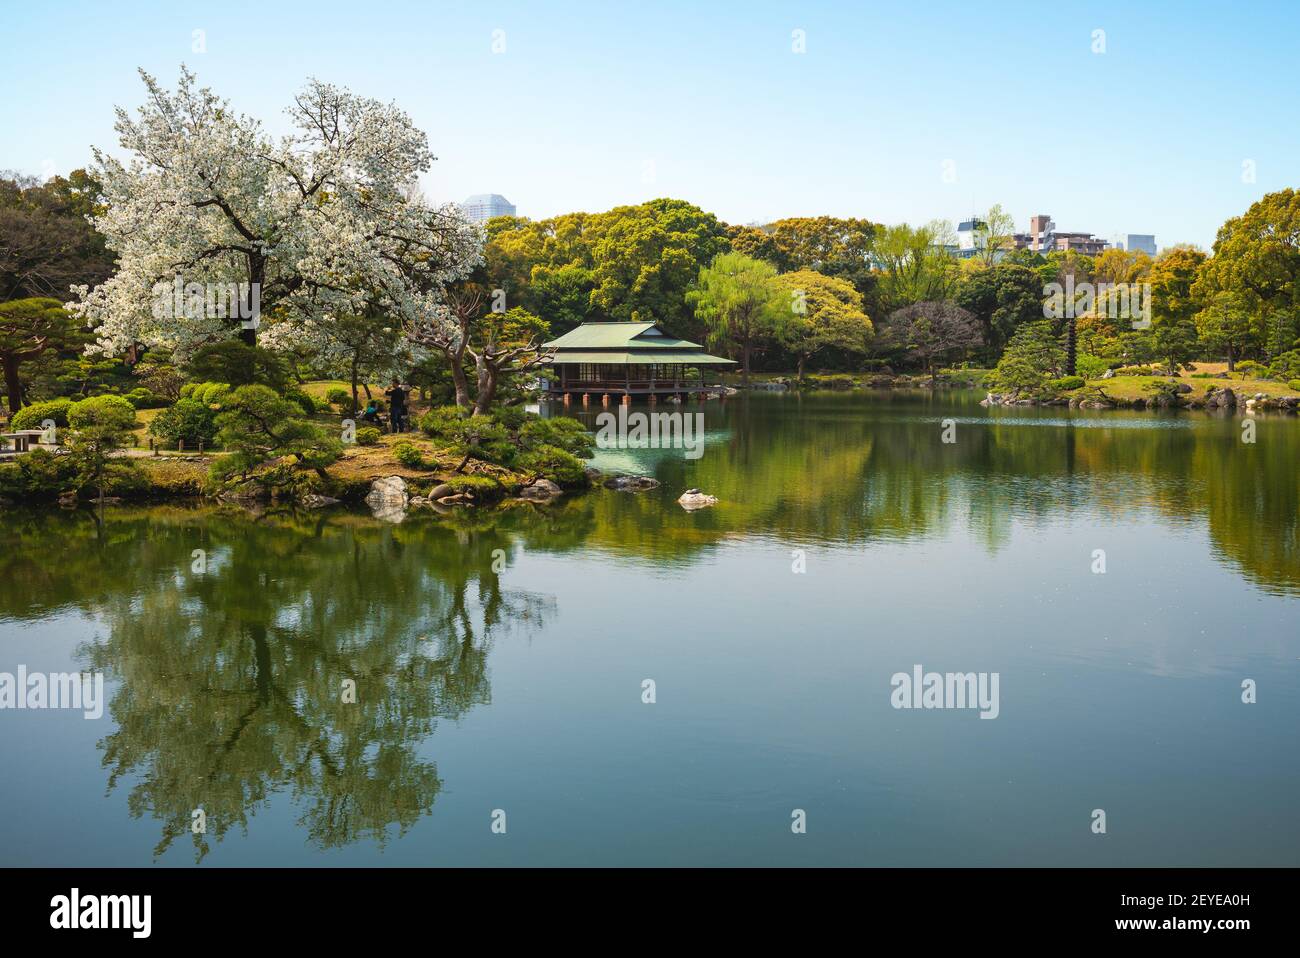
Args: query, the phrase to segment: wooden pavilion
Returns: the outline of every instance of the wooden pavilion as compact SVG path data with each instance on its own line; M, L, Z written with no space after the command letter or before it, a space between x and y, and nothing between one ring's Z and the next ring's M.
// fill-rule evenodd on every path
M625 402L634 396L653 398L668 395L683 395L703 388L699 379L688 378L686 370L697 367L734 365L734 361L705 353L701 345L669 336L651 322L586 323L543 346L552 352L546 363L558 374L549 387L550 394L564 397L597 395L605 399L610 395L622 397Z

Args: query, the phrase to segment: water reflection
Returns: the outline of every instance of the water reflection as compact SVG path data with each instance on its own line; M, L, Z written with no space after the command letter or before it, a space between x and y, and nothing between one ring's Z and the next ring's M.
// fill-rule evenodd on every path
M600 490L544 509L525 504L499 512L415 514L399 527L347 512L246 514L206 507L116 508L104 513L8 510L8 542L0 558L0 625L41 620L76 610L103 623L104 636L81 646L80 657L116 684L109 711L116 728L99 743L110 791L123 790L131 815L158 822L157 856L186 841L199 861L233 829L243 830L276 793L292 795L302 833L319 849L366 841L382 845L431 812L443 785L434 760L438 720L455 719L491 701L488 659L494 643L541 633L556 612L553 598L503 586L498 570L524 551L571 557L577 577L589 562L684 568L726 541L822 542L846 549L877 541L904 542L966 530L990 553L1007 543L1014 525L1132 519L1203 529L1222 560L1266 592L1300 594L1297 524L1300 422L1261 418L1255 445L1242 444L1236 421L1205 416L1074 418L1057 410L983 413L968 397L753 397L705 406L713 439L699 461L658 452L633 461L663 485L641 495ZM720 496L718 507L688 514L672 502L689 485ZM958 442L940 443L940 421L958 418ZM194 549L207 552L207 573L191 571ZM191 834L192 812L202 808L207 833ZM356 682L356 704L342 701L344 680ZM623 597L592 595L591 603L621 602Z

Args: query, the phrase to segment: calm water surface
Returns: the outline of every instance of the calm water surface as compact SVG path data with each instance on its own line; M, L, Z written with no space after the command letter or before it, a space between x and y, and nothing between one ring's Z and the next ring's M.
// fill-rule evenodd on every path
M355 512L243 514L204 507L110 508L104 514L9 509L0 514L0 672L103 670L110 705L100 720L75 712L0 710L0 865L296 864L501 865L1299 865L1300 695L1300 421L1261 417L1255 445L1241 443L1239 421L1208 416L981 409L972 395L757 395L703 405L709 435L698 461L669 450L602 451L598 465L654 474L664 486L643 495L600 490L542 509L412 515L396 526ZM920 663L926 670L999 672L1000 716L989 722L970 710L894 710L889 678ZM673 500L692 485L721 498L715 508L687 514ZM790 833L794 808L807 811L807 835ZM1107 835L1089 831L1095 808L1107 811ZM207 550L208 573L191 572L192 550ZM943 418L956 419L956 443L940 443ZM357 704L339 702L344 679L357 682ZM206 835L189 831L194 808L207 813ZM1242 680L1256 681L1258 703L1242 704ZM490 831L493 809L506 811L507 834ZM656 704L642 704L642 680L655 680ZM1092 573L1095 549L1105 549L1106 575Z

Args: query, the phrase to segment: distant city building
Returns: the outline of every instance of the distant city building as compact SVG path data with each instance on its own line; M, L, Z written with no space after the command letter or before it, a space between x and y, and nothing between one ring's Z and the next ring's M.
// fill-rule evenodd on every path
M498 194L477 194L467 198L460 205L467 217L472 221L479 224L486 223L489 219L500 216L517 216L515 205L511 204L506 198Z
M957 248L954 254L962 258L969 258L976 255L986 246L987 236L984 222L977 218L973 217L959 223L957 229Z
M1142 251L1153 257L1157 256L1157 248L1154 235L1150 234L1127 234L1126 248L1129 252Z
M1065 232L1057 230L1056 225L1048 215L1031 216L1029 233L1014 233L1014 241L1017 249L1025 249L1046 254L1047 252L1074 250L1082 254L1091 256L1098 255L1109 246L1106 240L1085 232Z

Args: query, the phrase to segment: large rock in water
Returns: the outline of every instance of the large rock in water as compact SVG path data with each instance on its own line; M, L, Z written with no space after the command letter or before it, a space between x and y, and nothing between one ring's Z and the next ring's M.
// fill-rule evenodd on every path
M561 488L552 481L545 479L539 479L519 492L518 498L527 501L546 503L551 501L562 494Z
M606 488L621 491L638 492L656 488L660 485L659 481L647 476L632 475L632 476L623 475L611 477L604 482Z
M370 507L375 518L393 522L402 522L409 500L406 481L398 475L374 480L365 500Z
M689 489L676 501L685 509L690 511L714 505L719 501L717 497L703 493L697 489Z
M1221 407L1229 409L1235 409L1237 405L1237 398L1235 392L1230 388L1225 387L1221 389L1211 389L1207 395L1205 403L1207 408L1217 408Z

